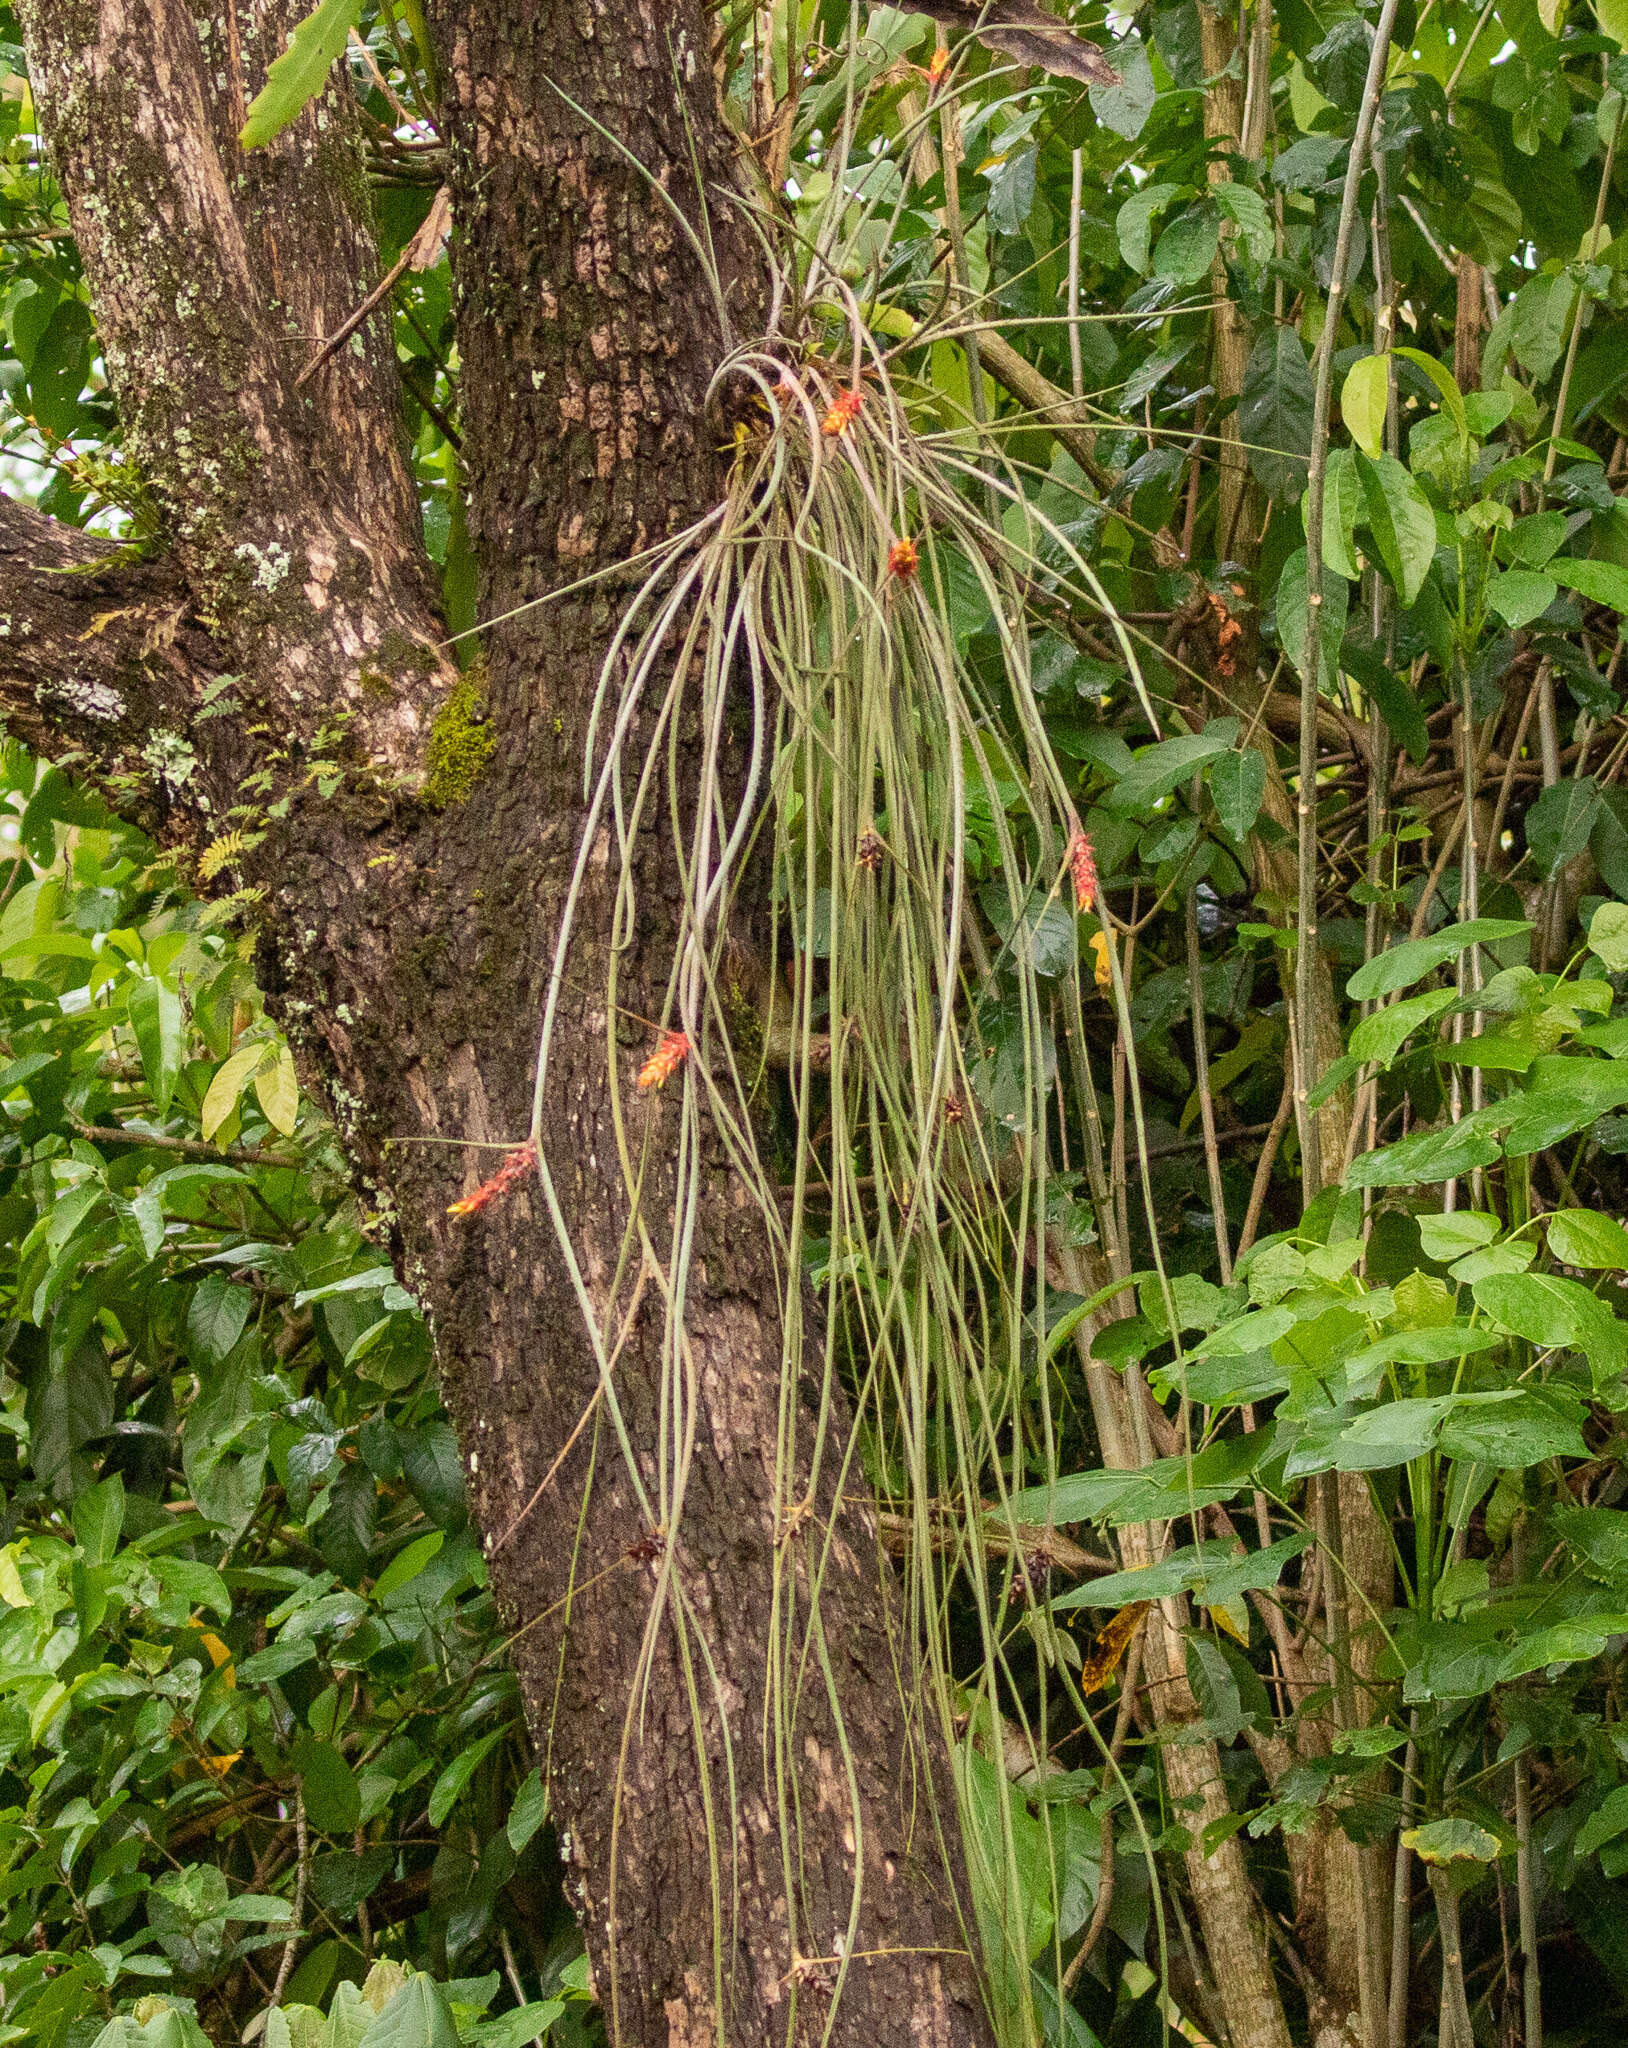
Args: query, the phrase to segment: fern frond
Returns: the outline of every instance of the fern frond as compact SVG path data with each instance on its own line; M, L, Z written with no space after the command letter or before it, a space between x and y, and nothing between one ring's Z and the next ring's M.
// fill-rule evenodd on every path
M199 857L198 872L200 879L205 882L213 881L227 865L239 859L258 840L258 835L250 834L240 829L235 829L218 837L207 846Z

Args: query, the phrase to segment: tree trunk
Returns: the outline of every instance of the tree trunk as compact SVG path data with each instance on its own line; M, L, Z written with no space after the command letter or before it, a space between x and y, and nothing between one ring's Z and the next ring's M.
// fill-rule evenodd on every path
M632 1244L616 1111L647 1158L644 1212L660 1216L673 1181L674 1107L632 1088L668 978L679 886L665 831L641 835L639 931L618 951L618 1008L607 1003L615 881L607 842L588 867L543 1116L574 1273L532 1177L471 1218L447 1213L529 1131L539 1015L584 816L582 759L590 704L628 578L616 565L712 505L728 409L709 396L730 320L752 333L758 293L730 186L700 9L504 4L433 7L451 164L468 523L482 566L483 663L456 682L430 594L384 322L299 385L299 372L366 293L376 270L355 143L335 94L252 158L234 136L299 7L31 0L23 8L33 80L85 260L116 398L163 527L152 561L111 561L52 609L35 564L96 559L97 548L20 511L0 522L0 600L40 625L36 641L0 640L0 688L30 735L65 734L148 820L197 838L250 799L265 838L242 872L265 888L261 974L427 1309L494 1583L516 1629L515 1655L612 2038L631 2043L981 2041L989 2035L950 1869L959 1867L944 1758L889 1629L890 1585L868 1512L839 1498L840 1445L817 1451L808 1389L782 1396L782 1289L754 1197L709 1153L681 1319L662 1313L674 1261L665 1243ZM243 708L198 720L207 682L226 672ZM516 608L607 567L609 582L513 617ZM313 792L313 755L342 762L337 794Z

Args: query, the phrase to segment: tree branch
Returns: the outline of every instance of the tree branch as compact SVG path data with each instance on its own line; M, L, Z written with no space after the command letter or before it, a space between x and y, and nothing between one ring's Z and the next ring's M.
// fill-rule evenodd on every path
M245 154L236 140L248 103L303 7L285 0L201 19L185 0L69 6L58 0L24 0L19 10L40 114L92 292L97 330L131 453L161 510L167 542L201 612L215 623L225 667L257 677L297 735L344 713L358 751L393 774L416 777L432 703L450 680L401 429L400 394L389 333L360 333L300 392L295 381L316 345L339 328L377 269L354 123L342 95L324 94L268 149Z
M139 812L166 807L188 774L184 752L154 741L189 724L206 683L220 667L213 639L194 616L191 596L173 561L146 559L138 550L79 532L0 497L0 711L11 734L39 752L60 757L64 743L78 752L100 783L119 778Z

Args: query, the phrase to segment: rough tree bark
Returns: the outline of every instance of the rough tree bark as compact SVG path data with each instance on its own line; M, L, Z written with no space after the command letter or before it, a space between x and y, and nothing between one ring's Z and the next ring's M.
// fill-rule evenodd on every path
M329 92L268 150L245 158L233 138L300 5L163 0L23 0L33 84L81 249L127 442L161 516L157 546L110 553L15 507L0 509L0 700L14 731L50 753L72 746L125 808L181 837L206 837L257 782L268 833L242 874L265 888L261 972L429 1311L495 1584L518 1629L517 1657L600 1990L628 2043L984 2041L988 2032L937 1827L949 1824L940 1765L925 1752L884 1631L885 1591L868 1518L835 1499L829 1458L807 1504L775 1474L781 1332L768 1248L750 1200L714 1160L691 1274L682 1405L694 1452L681 1530L648 1529L610 1438L591 1420L550 1486L535 1490L594 1402L599 1380L535 1187L464 1223L446 1212L528 1128L538 1010L580 823L585 714L616 610L615 585L507 620L486 636L484 672L460 682L446 652L419 530L386 325L365 328L302 387L297 375L376 279L366 194L340 95ZM700 9L627 0L442 0L433 9L451 162L469 523L482 565L482 617L497 617L690 521L714 499L727 424L705 402L724 344L715 298L668 205L701 222L700 176L731 316L750 332L756 285L733 213ZM605 1048L626 1092L649 1036L605 1014L610 879L599 863L582 910L546 1124L591 1296L622 1336L616 1390L636 1441L656 1431L660 1278L615 1269L624 1225ZM659 1006L675 888L658 833L639 852L647 924L619 971L629 1010ZM762 1708L774 1657L801 1679L790 1727ZM319 797L304 763L337 750L347 773L336 796ZM206 688L225 673L240 710L198 719ZM814 1564L823 1571L817 1625L806 1600Z

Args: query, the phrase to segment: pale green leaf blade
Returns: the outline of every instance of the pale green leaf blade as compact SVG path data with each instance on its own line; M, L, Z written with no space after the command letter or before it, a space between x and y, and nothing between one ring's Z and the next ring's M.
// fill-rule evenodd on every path
M1388 403L1389 365L1385 355L1370 355L1358 359L1347 374L1340 400L1342 417L1353 440L1369 457L1376 458L1383 452L1384 432Z
M264 146L292 122L324 86L330 68L343 51L350 31L360 16L360 0L324 0L294 28L288 49L270 65L264 87L252 102L238 141L245 150Z

